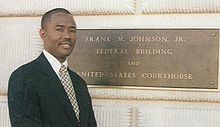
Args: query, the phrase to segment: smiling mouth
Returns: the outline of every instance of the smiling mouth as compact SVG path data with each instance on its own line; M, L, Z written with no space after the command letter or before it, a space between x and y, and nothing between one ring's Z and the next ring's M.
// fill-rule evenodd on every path
M68 41L66 41L59 44L59 45L63 46L65 48L70 48L74 45L70 42Z

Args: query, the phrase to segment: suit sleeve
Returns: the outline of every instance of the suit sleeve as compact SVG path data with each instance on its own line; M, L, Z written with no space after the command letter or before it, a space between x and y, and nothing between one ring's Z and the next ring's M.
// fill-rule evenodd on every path
M9 80L8 93L9 114L10 115L11 127L47 127L42 124L41 116L40 111L39 100L36 92L33 86L31 79L24 75L24 73L20 71L20 73L16 72L14 72L11 76Z
M87 86L86 87L87 91L87 95L89 99L89 106L88 104L89 108L88 106L89 110L89 118L88 121L89 119L88 123L88 127L97 127L97 123L95 117L93 108L92 104L92 100L90 94L89 94Z
M90 103L90 109L89 120L88 124L89 123L88 127L97 127L96 118L95 120L94 112L92 107L92 103Z

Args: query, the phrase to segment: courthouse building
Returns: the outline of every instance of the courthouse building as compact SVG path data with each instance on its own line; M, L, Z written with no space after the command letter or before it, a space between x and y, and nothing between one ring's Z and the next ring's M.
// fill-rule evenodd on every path
M0 127L11 127L8 113L7 94L9 76L18 67L36 58L43 51L43 43L39 35L40 24L41 16L47 11L53 8L60 7L66 8L74 15L78 30L78 38L76 46L73 53L70 57L70 67L86 80L89 86L89 91L92 98L93 106L98 127L220 127L220 101L219 68L219 39L220 17L220 0L111 0L1 0L0 5L0 104ZM80 62L86 63L79 66Z

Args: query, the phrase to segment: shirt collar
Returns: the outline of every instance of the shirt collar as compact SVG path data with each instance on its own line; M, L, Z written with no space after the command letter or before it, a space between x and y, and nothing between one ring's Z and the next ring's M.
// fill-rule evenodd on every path
M59 71L61 67L61 65L65 65L67 68L68 64L67 60L66 60L62 63L61 63L52 55L44 49L43 52L43 53L50 64L55 72L58 76L59 78Z

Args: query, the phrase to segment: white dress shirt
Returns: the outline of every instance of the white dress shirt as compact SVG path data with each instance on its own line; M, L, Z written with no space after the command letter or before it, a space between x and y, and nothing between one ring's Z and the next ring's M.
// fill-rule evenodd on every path
M60 79L59 72L59 71L61 67L61 65L65 65L67 68L68 64L67 60L66 60L62 63L61 63L52 55L44 49L43 52L43 53L50 64L55 72Z

